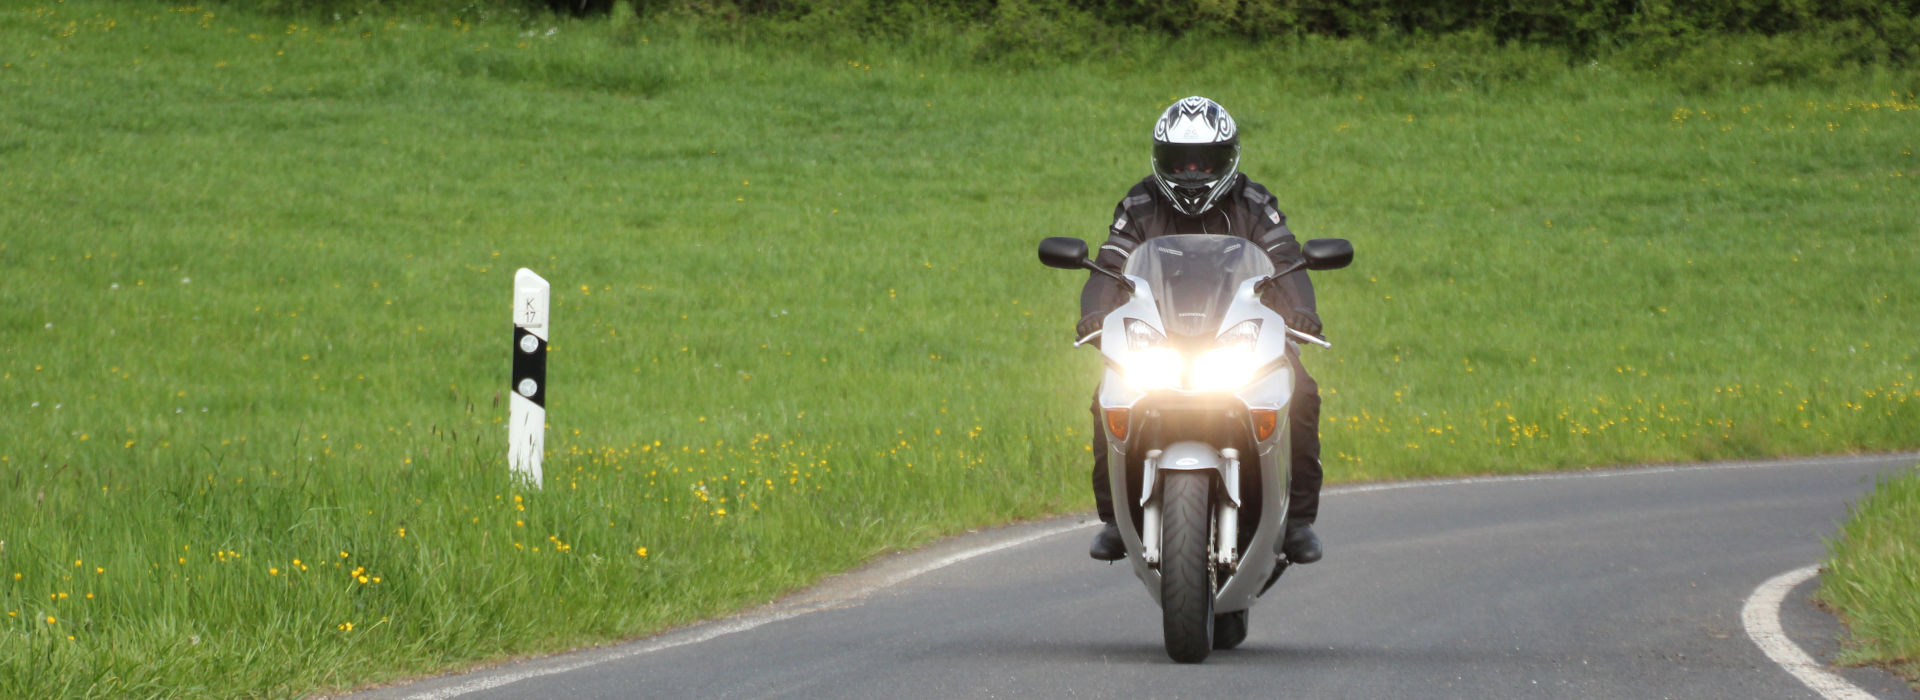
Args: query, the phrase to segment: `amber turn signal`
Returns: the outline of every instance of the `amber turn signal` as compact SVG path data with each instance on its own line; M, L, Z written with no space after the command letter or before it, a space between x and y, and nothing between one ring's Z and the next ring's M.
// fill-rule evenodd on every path
M1250 412L1257 440L1264 441L1270 438L1274 433L1277 427L1278 412L1270 409L1255 409Z
M1124 441L1127 437L1129 425L1129 408L1110 408L1105 410L1106 421L1110 436L1114 439Z

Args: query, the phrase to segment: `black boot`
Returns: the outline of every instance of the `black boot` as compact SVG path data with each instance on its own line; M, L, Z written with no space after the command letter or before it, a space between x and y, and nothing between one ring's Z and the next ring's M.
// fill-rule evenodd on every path
M1291 563L1306 564L1316 562L1322 558L1323 554L1320 544L1309 523L1303 522L1290 522L1281 547L1282 552Z
M1090 547L1089 554L1093 559L1105 561L1115 561L1125 558L1126 552L1124 543L1117 525L1113 523L1105 523L1102 528L1096 535Z

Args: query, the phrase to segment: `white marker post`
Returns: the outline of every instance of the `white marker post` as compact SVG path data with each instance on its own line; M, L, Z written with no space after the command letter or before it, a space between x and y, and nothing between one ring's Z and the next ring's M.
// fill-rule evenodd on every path
M550 283L529 269L521 268L515 274L514 331L509 427L509 466L516 475L538 489L542 484L542 462L546 421L547 352L550 329Z

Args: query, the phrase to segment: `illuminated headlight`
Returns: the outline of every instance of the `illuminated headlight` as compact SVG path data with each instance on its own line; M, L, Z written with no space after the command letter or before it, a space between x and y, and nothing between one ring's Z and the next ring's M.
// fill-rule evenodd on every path
M1260 367L1255 353L1260 325L1259 320L1250 320L1238 324L1218 337L1219 346L1202 354L1194 363L1191 380L1194 389L1202 391L1231 391L1238 390L1254 380Z
M1174 350L1164 347L1151 347L1128 356L1121 373L1128 384L1141 391L1146 391L1169 388L1178 386L1185 363L1183 358Z
M1125 325L1129 354L1122 362L1122 374L1128 385L1142 391L1175 388L1183 388L1199 391L1235 391L1252 382L1261 368L1255 351L1261 326L1259 320L1249 320L1236 325L1217 337L1217 346L1190 361L1164 344L1165 336L1146 322L1136 319L1125 319Z
M1139 319L1127 318L1124 323L1129 351L1138 352L1161 345L1165 339L1164 335L1149 324Z
M1201 355L1194 364L1192 379L1194 389L1202 391L1233 391L1241 388L1253 380L1259 368L1256 357L1252 352L1235 348L1216 348Z
M1261 321L1257 319L1251 319L1240 323L1218 336L1217 343L1220 348L1235 348L1251 353L1256 347L1261 327Z

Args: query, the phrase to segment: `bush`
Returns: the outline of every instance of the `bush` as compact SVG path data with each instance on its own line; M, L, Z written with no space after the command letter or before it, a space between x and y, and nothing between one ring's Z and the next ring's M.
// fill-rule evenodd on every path
M744 24L830 38L906 37L941 31L986 59L1077 56L1125 32L1143 32L1174 36L1193 34L1261 40L1312 35L1339 38L1384 39L1468 34L1494 44L1519 44L1560 49L1576 60L1588 60L1623 52L1640 64L1695 63L1732 47L1755 50L1753 75L1783 79L1819 72L1822 63L1908 65L1920 56L1920 0L1841 0L1813 3L1796 0L1708 0L1682 3L1671 0L1516 0L1499 4L1467 0L1183 0L1149 3L1138 0L943 0L929 3L904 0L640 0L619 4L621 13L649 17L667 15L737 26ZM613 11L615 0L264 0L269 10L297 13L424 11L472 18L488 16L525 17L535 13L606 14Z

